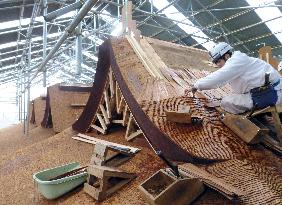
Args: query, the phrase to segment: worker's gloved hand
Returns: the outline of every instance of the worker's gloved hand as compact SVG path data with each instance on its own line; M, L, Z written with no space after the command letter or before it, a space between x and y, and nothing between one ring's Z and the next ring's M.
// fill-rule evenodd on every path
M185 95L189 95L192 91L193 97L196 91L197 93L197 87L196 89L193 85L191 88L185 90Z
M193 95L197 92L197 88L194 87L194 85L191 89L191 91L193 94Z

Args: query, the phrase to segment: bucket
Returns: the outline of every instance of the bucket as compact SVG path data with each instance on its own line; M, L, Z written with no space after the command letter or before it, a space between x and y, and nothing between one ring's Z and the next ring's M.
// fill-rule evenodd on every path
M33 174L33 178L37 186L38 190L45 198L50 199L54 199L66 193L80 185L86 181L87 177L87 171L83 172L62 178L54 180L49 180L55 177L63 174L67 172L71 171L80 167L80 163L74 162L72 163L61 166L49 169L44 170Z

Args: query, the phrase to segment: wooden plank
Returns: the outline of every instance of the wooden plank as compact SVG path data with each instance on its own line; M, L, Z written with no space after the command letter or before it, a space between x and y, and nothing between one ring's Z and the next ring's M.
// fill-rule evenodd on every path
M273 107L268 106L268 107L255 111L252 115L252 116L256 116L256 115L268 112L272 112L275 108ZM246 116L248 116L249 113L245 115Z
M87 105L86 104L72 103L70 106L74 108L83 108Z
M136 132L132 133L128 136L127 141L130 141L134 139L144 133L142 131L141 129L137 130Z
M222 122L228 127L243 140L247 143L252 144L258 143L260 142L262 137L260 134L260 128L250 121L250 120L243 116L230 114L229 113L225 113L221 118Z
M121 21L122 23L122 33L124 33L126 29L127 25L126 24L126 10L124 6L122 9Z
M120 179L123 178L122 180L107 190L106 197L110 196L111 195L120 189L125 185L130 182L130 181L136 177L135 173L134 175L133 173L132 176L122 177L119 176L118 178Z
M122 114L120 113L122 112L125 105L125 101L123 96L121 96L121 99L118 105L117 112L118 114Z
M103 134L107 133L105 132L107 131L102 128L96 125L92 124L90 127L102 133Z
M135 155L129 151L131 150L126 149L126 150L116 146L110 146L99 143L98 142L95 146L93 155L92 155L90 163L91 164L103 166L116 167L121 164L132 158Z
M104 107L104 105L100 104L99 106L101 111L103 115L103 117L105 121L105 122L108 126L110 123L108 115Z
M136 20L132 20L132 18L129 22L129 31L131 31L131 35L139 44L140 40L141 34L140 30L138 30L136 24Z
M143 49L150 57L150 58L155 65L158 69L167 68L167 66L155 51L154 49L145 38L143 38L140 40L140 44Z
M126 103L125 108L123 112L123 120L122 125L125 126L126 126L127 122L128 124L129 112L128 106Z
M161 197L160 195L156 197L156 204L163 205L161 204L166 204L183 205L190 204L204 192L205 188L203 183L198 179L193 178L195 179L188 178L190 179L185 178L187 179L180 179L174 182L167 187L164 192L161 193ZM175 195L180 195L176 198L175 199Z
M98 194L95 188L87 183L84 183L84 187L83 190L92 197L96 199L98 198Z
M125 137L126 140L129 141L128 136L129 138L129 136L132 132L134 128L134 121L132 113L130 113L130 114L127 126Z
M273 139L273 138L268 135L265 135L263 139L262 140L262 144L263 144L267 147L268 147L273 150L274 150L280 154L282 154L282 145L280 145L278 141Z
M169 171L161 169L144 182L138 187L141 191L144 197L150 204L159 205L169 204L178 205L185 205L189 204L197 198L203 192L205 188L202 181L196 178L181 178L177 179L171 175Z
M88 140L92 142L92 144L100 143L103 144L107 145L112 146L120 147L126 149L130 149L132 153L136 153L141 150L139 148L135 148L133 147L120 144L116 143L103 140L83 134L79 133L76 138L81 138L79 139L83 138Z
M116 88L115 86L116 94L116 110L118 113L118 108L120 101L121 95L118 85L118 83L116 83Z
M109 98L107 90L105 90L104 93L105 100L107 112L109 118L111 118L111 110Z
M112 120L112 123L118 124L122 124L123 122L123 120Z
M110 70L109 77L110 90L111 94L111 98L113 98L115 95L115 82L113 77L113 73L112 70Z
M231 199L235 197L233 196L242 196L246 194L245 192L231 185L226 183L222 180L210 174L206 171L190 163L187 163L179 166L182 175L189 177L198 178L202 180L206 185L218 191L228 198Z
M132 113L131 112L129 118L126 132L125 137L126 140L129 141L130 141L143 134L142 130L140 129L134 131L135 128L134 127L135 123L138 126L133 117Z
M91 140L86 139L79 137L72 137L72 139L73 139L84 142L91 144L95 144L94 145L99 142L95 142Z
M128 41L139 58L146 69L153 77L161 79L165 79L164 78L162 74L150 60L150 59L143 50L140 46L138 42L133 38L127 35L126 36L126 37Z
M277 137L281 145L282 145L282 127L279 115L280 112L279 111L281 105L277 105L275 106L269 106L263 109L258 110L253 113L252 116L255 116L259 114L266 113L270 112L273 118L274 122L275 129Z
M279 143L282 147L282 127L279 115L276 110L272 112L271 112L274 122L274 124L276 132L277 137L279 141Z
M96 114L99 121L104 131L105 129L106 131L107 127L106 124L104 120L101 115L102 114L97 114L99 113Z
M92 196L96 197L98 198L94 198L99 201L103 200L107 197L115 192L127 183L136 177L136 174L132 173L125 172L121 170L116 169L104 166L91 165L87 168L87 172L94 177L98 178L97 180L99 184L96 185L98 186L94 186L91 188L87 186L86 190L87 192L91 192ZM112 184L111 180L113 180L117 183ZM98 194L93 194L93 193L97 193Z

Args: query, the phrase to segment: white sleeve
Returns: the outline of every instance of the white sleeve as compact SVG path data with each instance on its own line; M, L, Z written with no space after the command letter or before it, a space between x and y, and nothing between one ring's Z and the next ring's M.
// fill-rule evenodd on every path
M238 59L229 59L222 68L212 73L207 76L196 81L195 85L193 86L199 90L205 90L214 89L222 86L228 83L239 76L240 76L245 66L243 62L238 61Z

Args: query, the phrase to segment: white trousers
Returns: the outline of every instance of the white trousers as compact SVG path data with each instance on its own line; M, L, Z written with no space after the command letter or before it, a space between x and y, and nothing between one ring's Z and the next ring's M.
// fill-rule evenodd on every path
M230 113L237 114L243 113L249 110L253 107L253 103L250 92L245 94L232 94L223 98L220 106L226 111ZM279 90L277 91L278 99L276 104L282 104L282 90Z

